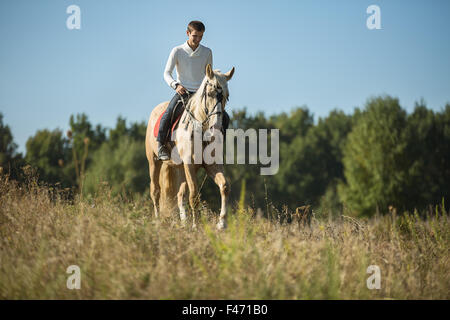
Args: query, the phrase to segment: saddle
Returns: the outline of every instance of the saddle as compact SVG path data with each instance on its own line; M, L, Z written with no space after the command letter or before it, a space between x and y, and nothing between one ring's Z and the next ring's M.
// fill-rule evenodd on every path
M153 131L155 139L158 135L159 128L161 119L167 108L161 114L158 118ZM173 132L176 128L179 121L182 115L182 112L175 120L172 125L171 129L169 133L171 138L172 138ZM172 139L168 139L170 140Z

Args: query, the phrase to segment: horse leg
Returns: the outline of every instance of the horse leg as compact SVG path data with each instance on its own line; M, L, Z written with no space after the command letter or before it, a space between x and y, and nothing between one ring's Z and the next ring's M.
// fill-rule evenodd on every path
M176 167L173 169L175 174L174 179L176 183L177 196L177 200L179 211L180 218L183 223L185 223L187 218L186 214L185 205L185 196L187 184L183 167Z
M161 199L160 202L160 211L166 210L164 211L169 214L173 208L173 202L175 198L173 194L173 183L171 179L173 175L171 171L174 170L163 163L161 167L160 176Z
M221 198L221 209L219 218L219 222L217 224L217 228L220 230L226 228L226 213L227 213L226 209L227 199L231 188L224 175L223 165L213 164L214 165L204 166L207 173L214 181L220 190Z
M178 198L178 205L180 213L180 218L183 223L186 221L187 215L186 217L185 204L185 197L186 187L187 183L185 181L181 183L177 196Z
M189 190L189 202L192 212L193 228L196 228L196 222L197 218L196 216L197 194L196 172L194 165L188 164L184 164L186 180Z
M160 192L159 177L162 163L160 160L156 160L152 155L150 158L149 162L150 184L150 195L152 200L154 204L154 209L155 217L158 218L159 214L159 208Z

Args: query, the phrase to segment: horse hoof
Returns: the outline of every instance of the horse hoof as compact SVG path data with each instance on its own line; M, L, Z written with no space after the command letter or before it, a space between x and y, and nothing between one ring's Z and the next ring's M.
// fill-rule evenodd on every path
M219 230L223 230L227 228L225 227L227 227L225 222L224 220L220 220L217 224L217 229Z
M180 220L183 222L185 222L187 218L187 217L185 213L180 213Z

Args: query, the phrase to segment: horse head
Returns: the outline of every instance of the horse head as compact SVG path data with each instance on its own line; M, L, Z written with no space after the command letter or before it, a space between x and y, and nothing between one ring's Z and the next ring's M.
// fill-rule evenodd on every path
M205 119L204 124L206 129L210 129L213 136L214 136L214 132L222 130L222 120L225 107L229 97L228 82L233 76L235 70L234 66L231 70L224 74L217 70L213 71L211 65L207 63L205 77L200 88L201 92L201 99L203 107L203 111L205 114Z

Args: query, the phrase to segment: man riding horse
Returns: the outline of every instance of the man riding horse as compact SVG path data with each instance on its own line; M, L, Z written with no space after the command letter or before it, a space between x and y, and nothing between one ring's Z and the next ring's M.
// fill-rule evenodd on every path
M164 72L164 78L168 85L176 91L161 119L157 138L158 144L158 159L164 161L170 159L169 153L166 144L173 121L183 113L185 104L192 95L196 92L205 76L205 71L208 64L212 64L212 50L200 44L205 30L204 24L199 21L192 21L188 24L187 31L188 40L183 44L173 48L169 56ZM224 133L228 126L230 120L228 114L224 112L222 127ZM175 66L178 80L173 80L172 73Z

